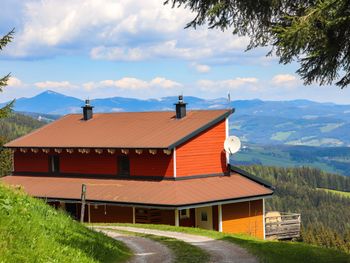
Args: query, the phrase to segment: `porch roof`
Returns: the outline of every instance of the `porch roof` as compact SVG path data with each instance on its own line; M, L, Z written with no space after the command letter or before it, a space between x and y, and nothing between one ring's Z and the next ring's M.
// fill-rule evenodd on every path
M81 192L82 184L87 185L87 191L86 198L88 202L98 202L113 203L123 205L134 205L160 207L183 207L195 205L219 202L226 202L231 200L250 199L272 195L273 191L267 187L241 175L233 172L230 176L221 176L180 180L176 181L172 180L150 181L141 180L109 179L73 178L56 177L28 176L11 175L0 179L4 183L14 186L20 186L30 195L41 198L46 198L52 200L60 200L79 201L81 197Z

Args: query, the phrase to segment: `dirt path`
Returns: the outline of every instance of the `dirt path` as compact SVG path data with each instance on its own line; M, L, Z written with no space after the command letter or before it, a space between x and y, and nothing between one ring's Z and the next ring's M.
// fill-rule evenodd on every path
M134 236L129 236L125 234L122 234L112 231L100 229L97 229L97 231L100 231L113 238L123 242L133 251L134 255L128 262L131 263L169 263L173 262L173 256L171 251L165 246L159 243L146 238Z
M94 228L101 229L105 228L141 233L145 234L149 234L168 237L178 239L199 247L204 250L208 252L211 256L210 262L221 263L256 263L258 262L257 258L248 253L246 250L234 244L227 242L219 240L212 239L208 237L200 236L177 232L165 231L150 229L137 228L133 227L113 226L100 226Z

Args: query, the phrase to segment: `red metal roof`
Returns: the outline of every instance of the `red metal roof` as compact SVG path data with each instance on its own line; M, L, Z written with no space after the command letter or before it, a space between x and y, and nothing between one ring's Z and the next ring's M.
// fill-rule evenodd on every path
M133 204L159 206L172 206L178 207L211 202L245 198L250 198L258 196L271 195L273 191L241 175L235 173L230 176L224 176L200 178L175 181L170 180L152 181L105 179L71 178L53 177L27 176L8 176L0 179L3 182L10 185L21 185L27 193L32 196L51 199L62 199L79 200L81 195L81 190L82 184L87 184L87 199L91 201L112 202L126 204Z
M82 114L74 114L68 115L29 134L8 143L4 146L9 147L72 148L166 148L170 149L180 144L229 116L233 110L197 110L188 112L186 117L176 120L174 112L136 112L114 113L95 113L93 118L87 121L82 120Z

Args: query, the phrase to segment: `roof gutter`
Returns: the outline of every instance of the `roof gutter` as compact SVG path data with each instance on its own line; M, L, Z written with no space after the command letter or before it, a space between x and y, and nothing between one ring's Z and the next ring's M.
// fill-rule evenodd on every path
M273 186L267 181L249 173L246 171L239 168L235 166L230 166L232 171L250 179L251 180L268 188L272 190L275 190L275 187Z
M163 209L167 210L180 209L185 209L202 207L214 205L222 205L226 204L243 202L271 198L273 193L261 195L248 197L221 200L205 202L190 204L182 204L178 205L168 204L160 205L152 204L138 203L118 202L99 200L92 200L86 199L86 203L90 204L103 205L107 204L112 205L128 207L137 207L144 208ZM58 201L69 203L81 203L80 199L53 198L42 197L37 197L51 202Z

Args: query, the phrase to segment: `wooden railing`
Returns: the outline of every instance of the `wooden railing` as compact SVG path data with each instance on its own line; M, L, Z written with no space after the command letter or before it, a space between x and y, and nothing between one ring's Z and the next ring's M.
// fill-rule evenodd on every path
M300 237L301 219L301 215L294 213L272 212L268 212L265 216L265 233L266 239L276 239L280 240L285 239L291 239L295 238Z

